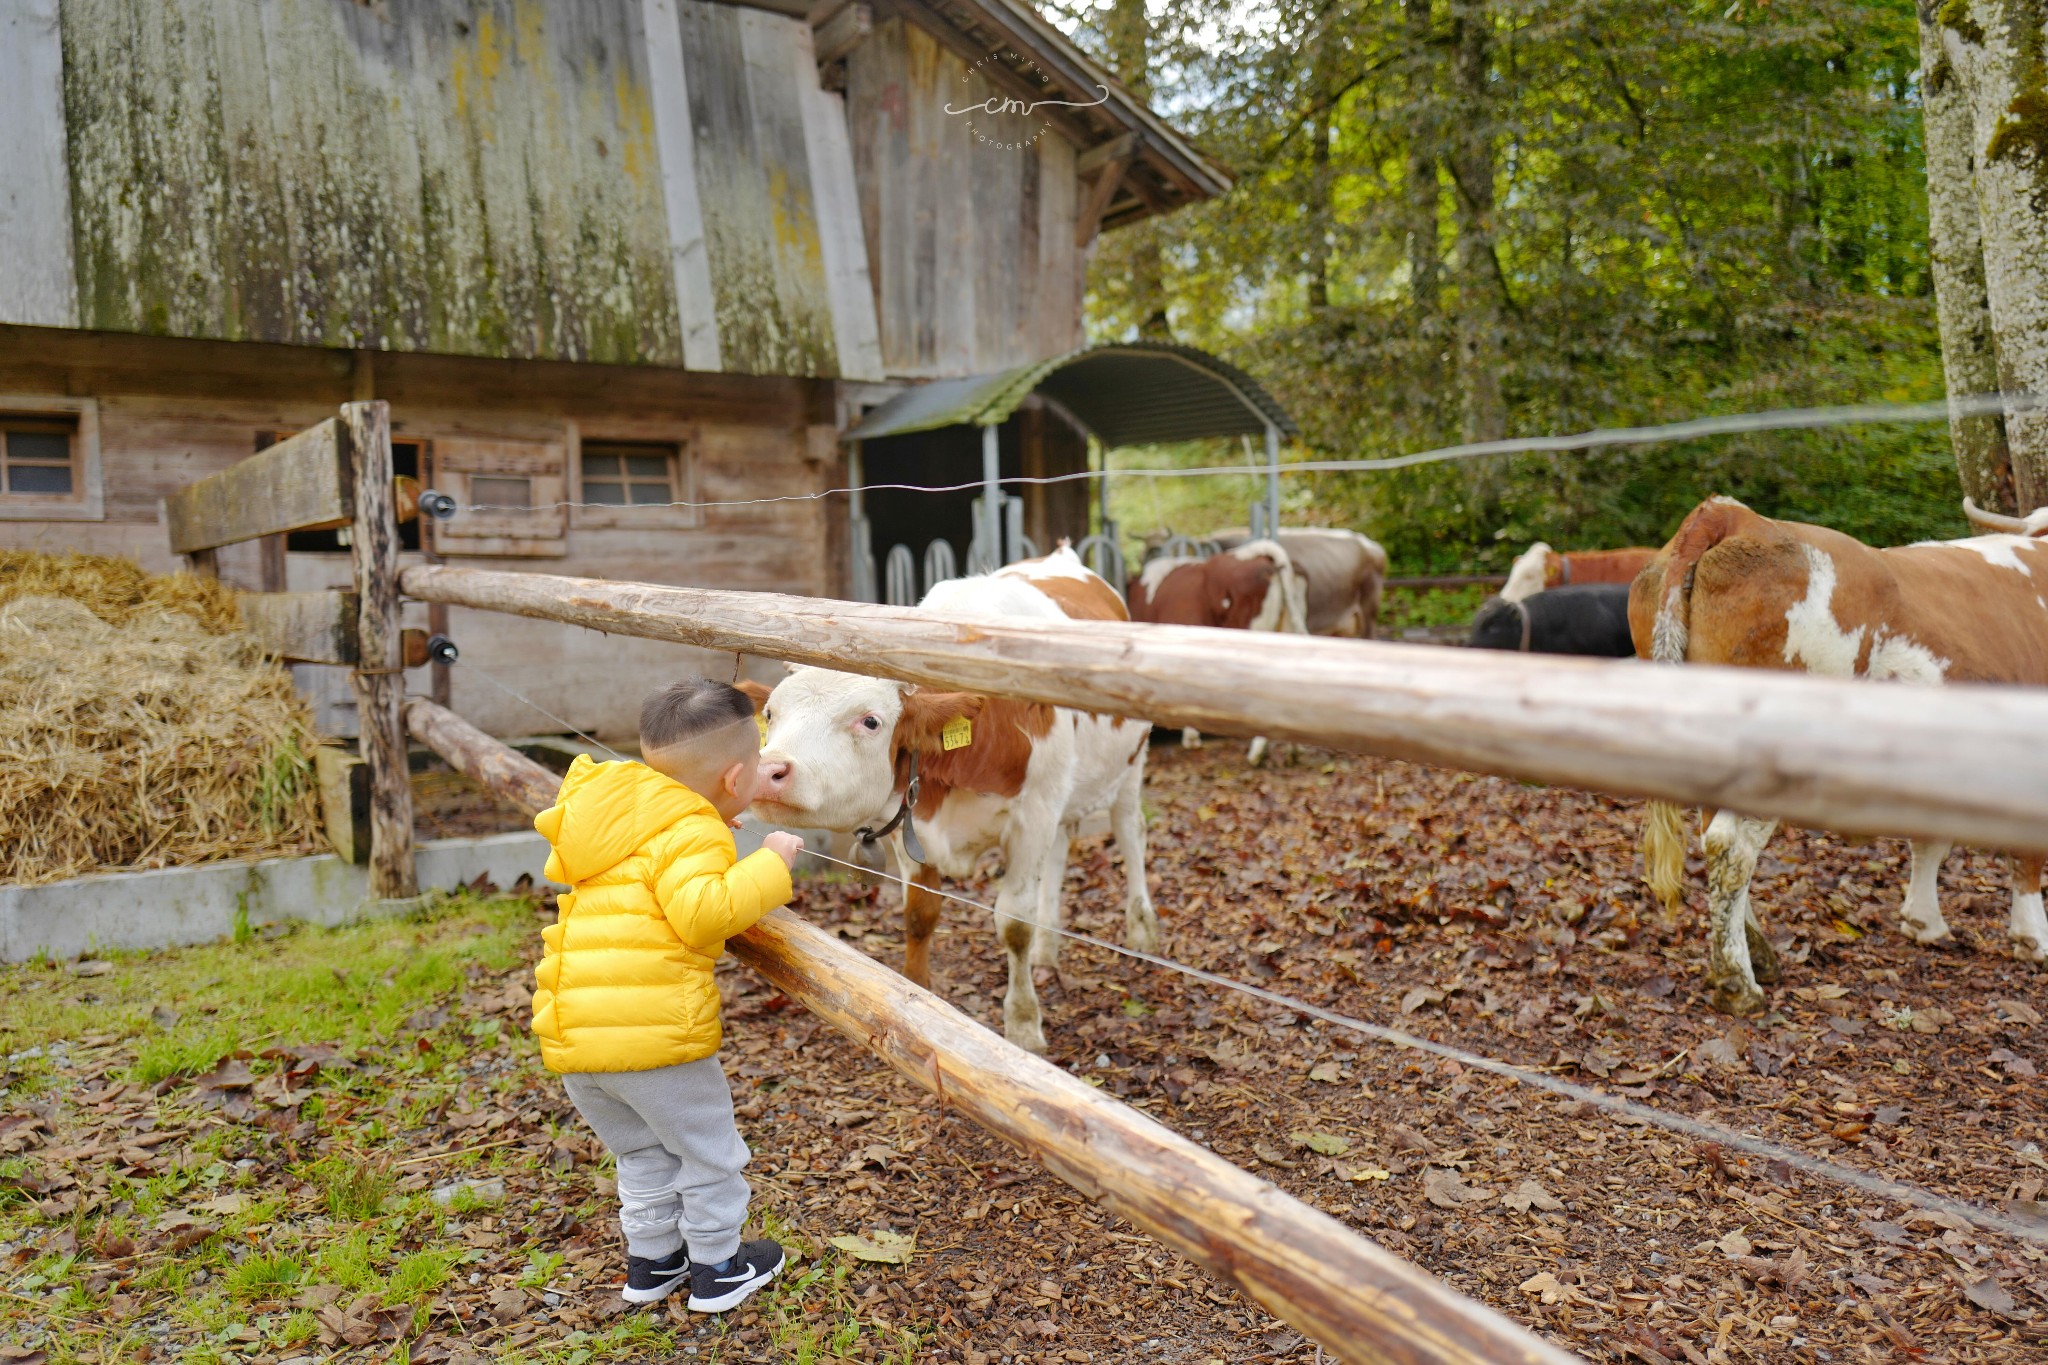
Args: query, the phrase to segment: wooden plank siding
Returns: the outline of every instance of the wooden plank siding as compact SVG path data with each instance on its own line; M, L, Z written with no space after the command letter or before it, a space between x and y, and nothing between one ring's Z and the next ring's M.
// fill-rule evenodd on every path
M98 395L106 498L103 520L87 523L0 522L0 547L122 555L157 573L177 571L158 503L185 485L251 457L261 433L299 431L334 415L337 405L356 397L345 356L305 349L0 326L0 391L18 394L84 392ZM435 440L564 441L572 423L585 440L688 441L699 454L697 496L708 500L765 498L832 487L831 447L815 440L816 417L831 410L829 381L711 375L647 368L391 354L378 359L375 395L391 401L395 438ZM577 628L452 609L449 628L464 652L452 675L454 706L496 735L546 733L562 728L493 687L481 673L505 680L555 714L614 741L631 738L643 694L689 670L729 678L732 658L650 642L606 638ZM648 524L568 525L566 556L546 564L579 574L690 585L828 594L841 585L830 521L845 516L843 500L819 499L706 510L697 526L677 527L650 511ZM258 541L219 550L220 575L232 588L319 592L353 587L348 553L290 552L283 584L265 583ZM340 734L350 733L346 677L337 669L307 667L296 671ZM531 570L534 559L464 554L449 563ZM427 608L406 606L402 627L426 629ZM410 691L428 690L423 670L408 677Z
M882 21L848 59L847 99L869 270L875 288L883 366L892 376L937 377L992 371L1056 354L1081 344L1080 286L1086 260L1073 241L1077 197L1074 147L1041 115L954 113L1007 93L925 30L899 16Z
M881 378L870 290L858 288L860 245L843 112L819 87L807 22L708 0L597 0L566 6L519 0L421 0L390 6L330 0L254 6L235 0L0 0L0 122L17 132L1 155L0 232L9 268L0 284L0 321L189 337L463 355L648 364L744 373Z

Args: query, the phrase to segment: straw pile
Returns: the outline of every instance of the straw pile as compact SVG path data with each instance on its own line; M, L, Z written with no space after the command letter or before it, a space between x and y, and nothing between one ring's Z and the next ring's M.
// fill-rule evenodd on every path
M311 851L318 845L318 803L310 766L310 717L284 669L241 629L233 597L216 583L183 575L152 577L127 560L0 551L0 883L38 883L112 869L165 866Z

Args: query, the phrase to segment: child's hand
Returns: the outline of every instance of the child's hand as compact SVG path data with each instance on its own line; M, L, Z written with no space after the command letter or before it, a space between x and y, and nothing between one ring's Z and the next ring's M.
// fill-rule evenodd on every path
M782 858L787 866L793 869L796 858L804 848L803 840L796 835L781 830L765 835L764 846Z

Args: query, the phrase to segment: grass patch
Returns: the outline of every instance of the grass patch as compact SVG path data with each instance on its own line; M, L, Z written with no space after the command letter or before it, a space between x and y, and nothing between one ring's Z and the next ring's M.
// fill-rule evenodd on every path
M95 1034L138 1040L132 1078L145 1083L205 1070L235 1048L318 1041L349 1048L389 1038L412 1011L461 987L470 962L499 973L515 965L519 941L536 931L531 904L517 899L483 900L459 897L415 918L371 921L334 929L300 928L276 937L157 952L112 955L114 970L94 979L82 999L72 979L55 963L31 963L0 970L0 1052L17 1052Z
M244 1302L282 1296L295 1287L302 1277L303 1269L297 1259L284 1255L259 1255L248 1256L226 1278L225 1289L232 1298Z

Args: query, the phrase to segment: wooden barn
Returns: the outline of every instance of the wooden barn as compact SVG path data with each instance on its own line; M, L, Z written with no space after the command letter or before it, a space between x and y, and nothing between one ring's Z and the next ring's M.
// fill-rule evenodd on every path
M175 567L160 517L165 495L363 397L390 402L397 465L465 506L453 520L406 529L408 554L492 567L825 595L868 587L846 497L801 499L848 482L848 428L913 384L1029 367L1079 347L1085 265L1097 233L1222 192L1226 175L1019 0L764 0L749 6L698 0L274 0L0 0L0 547L124 554L159 572ZM670 647L458 610L446 624L470 662L585 730L629 735L642 693L694 661ZM342 586L348 559L334 532L303 532L221 552L222 577L251 591ZM1084 426L1056 402L1031 395L1005 416L1000 433L1005 473L1062 473L1087 460ZM500 734L554 727L461 665L452 674L455 708ZM1023 511L1033 541L1087 534L1087 499L1033 497ZM353 733L350 694L338 670L301 670L330 733ZM962 480L982 473L981 441L963 429L926 435L910 463L944 464L955 439Z

